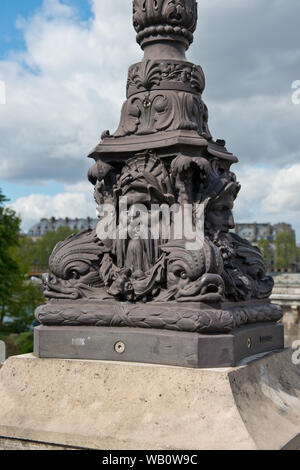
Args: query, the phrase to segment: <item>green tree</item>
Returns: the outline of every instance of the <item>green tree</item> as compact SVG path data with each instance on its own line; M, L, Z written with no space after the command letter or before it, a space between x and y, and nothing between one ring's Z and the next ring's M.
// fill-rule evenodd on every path
M19 240L18 248L17 251L16 255L21 263L25 270L25 273L29 271L32 265L37 264L37 253L38 243L32 240L34 239L31 238L26 236L22 236Z
M67 227L60 227L54 232L49 232L44 235L37 243L35 255L37 265L47 268L49 259L52 252L57 243L64 240L68 237L74 233L78 233L78 231L71 229Z
M297 262L300 263L300 246L298 245L296 249L297 251Z
M15 355L31 353L33 350L33 332L29 331L27 332L23 332L19 334L13 333L9 334L0 332L0 340L4 341L6 345L6 357L15 356Z
M15 249L18 244L20 228L20 220L12 210L5 207L4 204L7 200L0 190L0 328L2 327L4 318L9 311L12 304L16 286L17 285L21 275L20 267L15 258Z
M20 334L19 334L16 341L16 345L19 350L19 354L27 354L32 352L33 350L33 333L31 332L24 332Z
M297 245L296 250L296 256L297 268L297 272L300 272L300 245Z
M28 279L24 276L19 281L13 294L13 300L9 307L9 316L14 320L11 328L14 332L19 333L26 331L33 322L35 309L46 301L42 291L42 285L34 282Z
M277 235L275 242L275 266L277 270L287 270L293 267L296 261L297 255L297 248L295 236L288 232L282 232Z
M35 256L33 247L29 241L20 237L20 220L12 210L5 207L4 204L7 200L0 191L0 329L3 329L3 321L5 316L10 317L13 322L10 329L16 332L25 331L32 322L34 318L34 311L37 306L45 302L44 297L38 285L27 279L28 268Z
M258 245L258 246L262 253L267 266L270 271L272 268L272 262L274 258L274 251L271 243L269 240L262 238L264 239L259 240Z

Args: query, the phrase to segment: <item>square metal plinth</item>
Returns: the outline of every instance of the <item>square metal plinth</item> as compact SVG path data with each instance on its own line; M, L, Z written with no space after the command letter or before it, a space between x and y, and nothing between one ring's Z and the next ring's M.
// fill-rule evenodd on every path
M284 349L284 332L283 325L270 323L243 327L224 335L207 335L165 330L130 328L92 327L56 327L40 326L35 328L34 339L34 354L41 358L78 359L116 361L146 363L197 368L233 367L238 365L244 359L258 354Z

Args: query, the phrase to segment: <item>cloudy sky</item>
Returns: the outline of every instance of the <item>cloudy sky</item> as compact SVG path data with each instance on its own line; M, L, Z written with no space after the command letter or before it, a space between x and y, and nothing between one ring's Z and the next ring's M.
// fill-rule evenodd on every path
M135 34L131 24L131 0L1 0L0 21L0 100L2 82L6 84L6 104L0 104L0 188L10 199L12 205L22 218L24 231L42 217L83 217L95 215L92 188L87 182L86 173L92 162L85 157L99 141L102 131L106 129L115 130L118 125L121 105L125 98L125 88L128 65L141 60L142 54L135 40ZM210 111L210 128L214 138L224 138L227 142L227 148L239 157L240 163L234 169L243 187L236 205L235 216L237 222L290 222L297 230L297 237L300 242L300 105L293 104L292 96L295 92L295 104L300 96L292 87L293 82L300 81L300 35L299 30L300 0L199 0L199 23L194 43L188 54L189 60L202 65L206 74L207 85L204 97Z

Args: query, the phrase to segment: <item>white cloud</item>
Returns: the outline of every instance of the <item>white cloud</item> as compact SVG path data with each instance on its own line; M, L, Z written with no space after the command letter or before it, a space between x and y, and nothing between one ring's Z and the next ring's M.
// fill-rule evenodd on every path
M279 213L284 214L288 211L300 215L300 184L299 186L300 178L300 164L296 164L288 168L282 169L277 172L272 179L271 189L268 195L262 202L262 211L272 214L277 214Z
M84 158L99 141L102 131L109 128L113 130L117 127L121 105L125 97L126 69L129 64L138 60L142 55L134 41L134 32L128 26L128 20L121 14L124 8L107 8L107 2L102 0L92 2L95 18L86 23L78 21L72 9L61 5L58 0L46 0L43 7L30 20L18 22L23 32L26 44L26 52L13 54L5 60L0 61L0 79L5 80L7 87L7 105L0 108L0 177L5 180L31 182L48 181L52 179L65 182L78 181L85 176L87 164ZM123 0L114 0L114 5L123 5Z
M268 222L273 223L284 222L291 223L297 231L298 235L300 231L300 164L298 163L286 168L279 169L273 168L256 168L248 165L240 167L239 171L237 172L239 180L242 184L242 189L236 203L235 214L236 220L240 222Z
M41 219L53 217L60 218L85 218L88 216L95 218L97 217L95 203L93 199L93 193L92 186L88 183L80 183L73 186L66 186L64 193L60 193L54 196L50 196L41 194L33 194L27 197L23 197L16 200L10 207L14 209L23 222L22 227L25 232L29 230L31 226Z

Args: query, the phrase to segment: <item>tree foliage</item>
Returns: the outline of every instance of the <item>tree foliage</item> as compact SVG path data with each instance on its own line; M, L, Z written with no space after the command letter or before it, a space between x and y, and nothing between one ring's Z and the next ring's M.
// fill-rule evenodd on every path
M296 254L297 258L297 263L300 264L300 246L298 245L296 249L297 251L297 256Z
M297 258L297 248L295 236L288 232L282 232L277 235L275 242L275 266L277 270L286 270L291 269L295 265Z
M7 200L0 190L0 338L5 340L7 347L8 355L32 352L33 338L32 332L28 331L34 320L34 312L37 307L46 301L41 290L41 282L30 279L28 275L34 266L47 271L49 258L56 244L75 232L66 227L59 228L56 232L49 232L39 240L35 241L29 237L20 235L20 227L21 221L17 216L15 212L6 206ZM5 316L11 320L8 324L3 322Z
M34 318L34 311L36 307L45 301L41 291L38 285L30 281L27 276L29 266L34 258L33 245L29 251L29 241L20 238L20 220L12 210L4 206L7 201L0 189L0 327L3 328L3 321L6 316L11 319L11 329L17 332L25 331Z
M33 350L33 331L27 331L19 334L15 333L0 333L0 340L4 341L6 346L6 357L15 356L15 355L31 353Z
M7 200L0 190L0 326L2 325L4 317L8 312L12 304L16 286L18 284L21 274L20 267L15 258L15 250L18 245L20 226L20 219L16 216L15 212L5 207L4 204Z
M47 267L48 265L49 258L53 250L57 243L65 239L74 233L76 233L79 231L75 231L67 227L60 227L54 232L48 232L37 242L35 252L34 250L35 263L40 266Z
M22 236L19 240L19 244L18 244L16 256L17 256L22 266L25 273L28 273L32 265L37 263L37 242L34 242L32 238L26 236Z
M261 251L267 266L270 271L273 268L272 263L273 265L274 254L274 250L270 241L266 239L262 238L264 239L260 239L258 243L258 246Z

